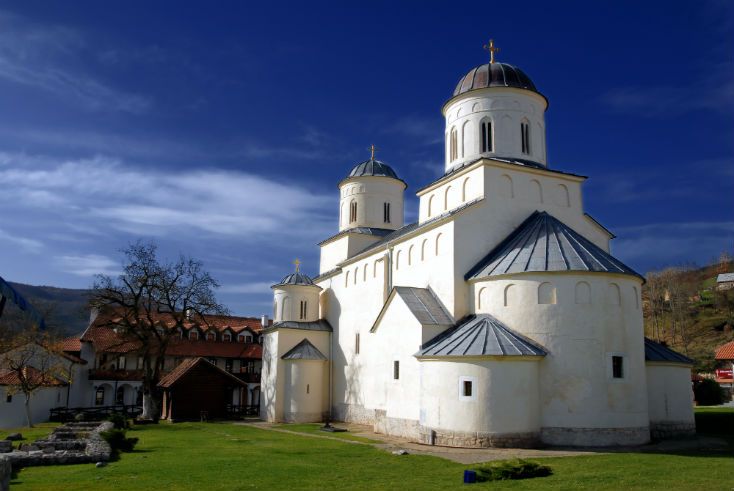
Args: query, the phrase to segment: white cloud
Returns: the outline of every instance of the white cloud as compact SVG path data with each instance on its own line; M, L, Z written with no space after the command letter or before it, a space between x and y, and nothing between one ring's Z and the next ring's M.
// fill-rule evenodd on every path
M106 256L94 254L86 255L69 255L59 256L55 258L61 270L79 276L91 277L97 274L116 275L120 273L121 269L118 263Z
M43 248L43 244L39 241L32 239L11 234L7 232L0 228L0 241L7 241L13 243L17 246L21 247L24 251L28 252L37 253Z
M254 294L264 294L271 295L272 293L270 287L278 281L274 281L272 282L258 282L238 284L223 285L218 291L224 293Z

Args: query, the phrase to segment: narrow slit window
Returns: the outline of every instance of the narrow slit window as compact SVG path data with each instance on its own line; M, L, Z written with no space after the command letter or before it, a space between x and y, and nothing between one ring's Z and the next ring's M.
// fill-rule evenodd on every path
M306 393L309 394L310 394L310 384L307 384L306 389Z
M356 333L355 336L355 354L359 354L360 352L360 333Z
M492 152L492 122L486 121L481 124L481 150L484 154L484 152Z
M521 123L521 129L522 151L523 154L530 154L530 144L529 123Z
M350 204L350 223L353 223L357 221L357 205L356 201L352 201Z
M624 378L623 356L612 356L612 376L616 379L620 379Z
M399 380L400 371L399 362L400 361L395 360L393 366L393 376L394 380Z
M391 223L390 208L390 203L385 202L387 203L384 203L384 223Z
M465 397L471 397L473 393L473 386L472 381L468 380L464 380L463 382L462 395Z
M304 320L306 318L307 314L307 301L301 301L300 304L300 320Z

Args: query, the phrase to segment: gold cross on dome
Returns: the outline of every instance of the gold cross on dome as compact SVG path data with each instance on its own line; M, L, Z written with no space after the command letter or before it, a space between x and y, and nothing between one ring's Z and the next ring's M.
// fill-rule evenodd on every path
M300 268L301 262L297 257L293 262L296 268L296 272L299 272Z
M494 44L493 39L490 39L488 45L485 45L482 47L490 53L490 63L495 63L495 53L500 51L500 49L494 46Z
M375 153L377 149L377 148L373 143L370 147L371 154L371 158L373 161L375 157Z

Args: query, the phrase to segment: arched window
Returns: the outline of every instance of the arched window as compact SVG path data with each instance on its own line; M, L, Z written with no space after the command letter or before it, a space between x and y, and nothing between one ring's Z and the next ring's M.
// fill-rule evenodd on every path
M353 223L357 221L357 202L353 199L350 203L350 223Z
M586 281L581 281L576 284L575 289L575 304L591 304L591 297L590 286Z
M246 336L243 334L239 334L237 337L237 342L240 343L245 343L246 341Z
M398 270L400 265L401 253L403 251L398 250L396 253L395 258L395 269Z
M426 259L427 249L428 240L426 239L425 238L422 242L421 247L421 261L423 261Z
M512 284L505 286L503 298L504 306L508 306L512 304L514 300L515 285L513 284Z
M384 223L391 223L390 207L390 203L389 202L385 202L383 207Z
M232 338L231 333L227 332L222 335L222 341L225 342L231 342L232 340Z
M442 235L440 232L436 237L435 242L435 254L437 257L440 253L440 246Z
M514 198L514 187L512 179L507 174L500 176L499 183L499 195L505 198Z
M614 305L621 305L621 294L620 289L618 285L614 283L610 283L608 289L608 300L609 304Z
M307 301L305 300L301 300L300 302L299 319L302 320L306 319L307 315Z
M452 127L450 131L450 161L452 162L458 158L458 150L457 146L458 142L457 135L457 131L455 127Z
M449 208L451 188L451 186L448 186L445 191L444 198L444 211L447 211Z
M434 206L434 201L435 195L431 195L428 200L428 217L431 217L435 211Z
M462 186L462 194L461 198L462 202L466 201L469 195L469 186L470 178L468 177L464 179Z
M544 282L539 285L538 290L538 304L556 304L556 289L552 284L548 282Z
M534 179L530 181L530 198L533 203L543 203L542 187L538 180Z
M530 123L526 120L521 123L521 147L522 153L528 155L531 153L530 138Z
M412 245L410 245L408 251L408 264L409 266L412 265L413 258L413 254L414 246Z
M462 158L466 156L468 152L468 148L470 131L470 122L466 121L462 126L461 150L461 156Z
M493 145L492 124L490 120L485 120L481 122L480 131L480 140L481 142L480 147L482 153L491 152L493 151Z
M206 335L206 340L209 341L216 341L216 333L213 331L208 331Z
M482 287L479 291L477 297L477 309L481 309L483 306L482 298L484 294L486 291L486 287Z

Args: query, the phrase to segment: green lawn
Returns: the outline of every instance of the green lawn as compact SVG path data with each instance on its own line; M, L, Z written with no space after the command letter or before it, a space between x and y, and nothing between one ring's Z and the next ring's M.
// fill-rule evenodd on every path
M36 440L44 437L50 434L55 427L59 426L59 423L52 423L49 422L45 423L36 423L33 428L23 427L14 429L0 430L0 439L4 439L8 434L15 433L21 433L23 437L22 443L30 443Z
M324 425L321 422L316 424L285 424L275 425L274 428L286 430L301 433L312 434L320 436L325 436L342 439L366 443L379 443L379 441L372 439L355 435L349 432L325 432L319 429Z
M86 465L29 468L22 470L11 484L13 490L143 490L152 489L191 490L280 489L448 489L462 487L462 473L467 466L432 457L414 455L396 456L368 445L358 445L332 440L302 436L225 423L179 423L137 427L128 434L141 438L137 450L104 468ZM471 488L502 489L583 489L606 490L632 489L647 490L731 490L734 486L734 460L729 453L690 452L679 454L625 453L577 457L540 459L543 463L552 467L554 475L545 478L477 484ZM704 409L698 414L724 414L729 425L734 419L734 412L711 411ZM308 433L313 425L299 425Z

